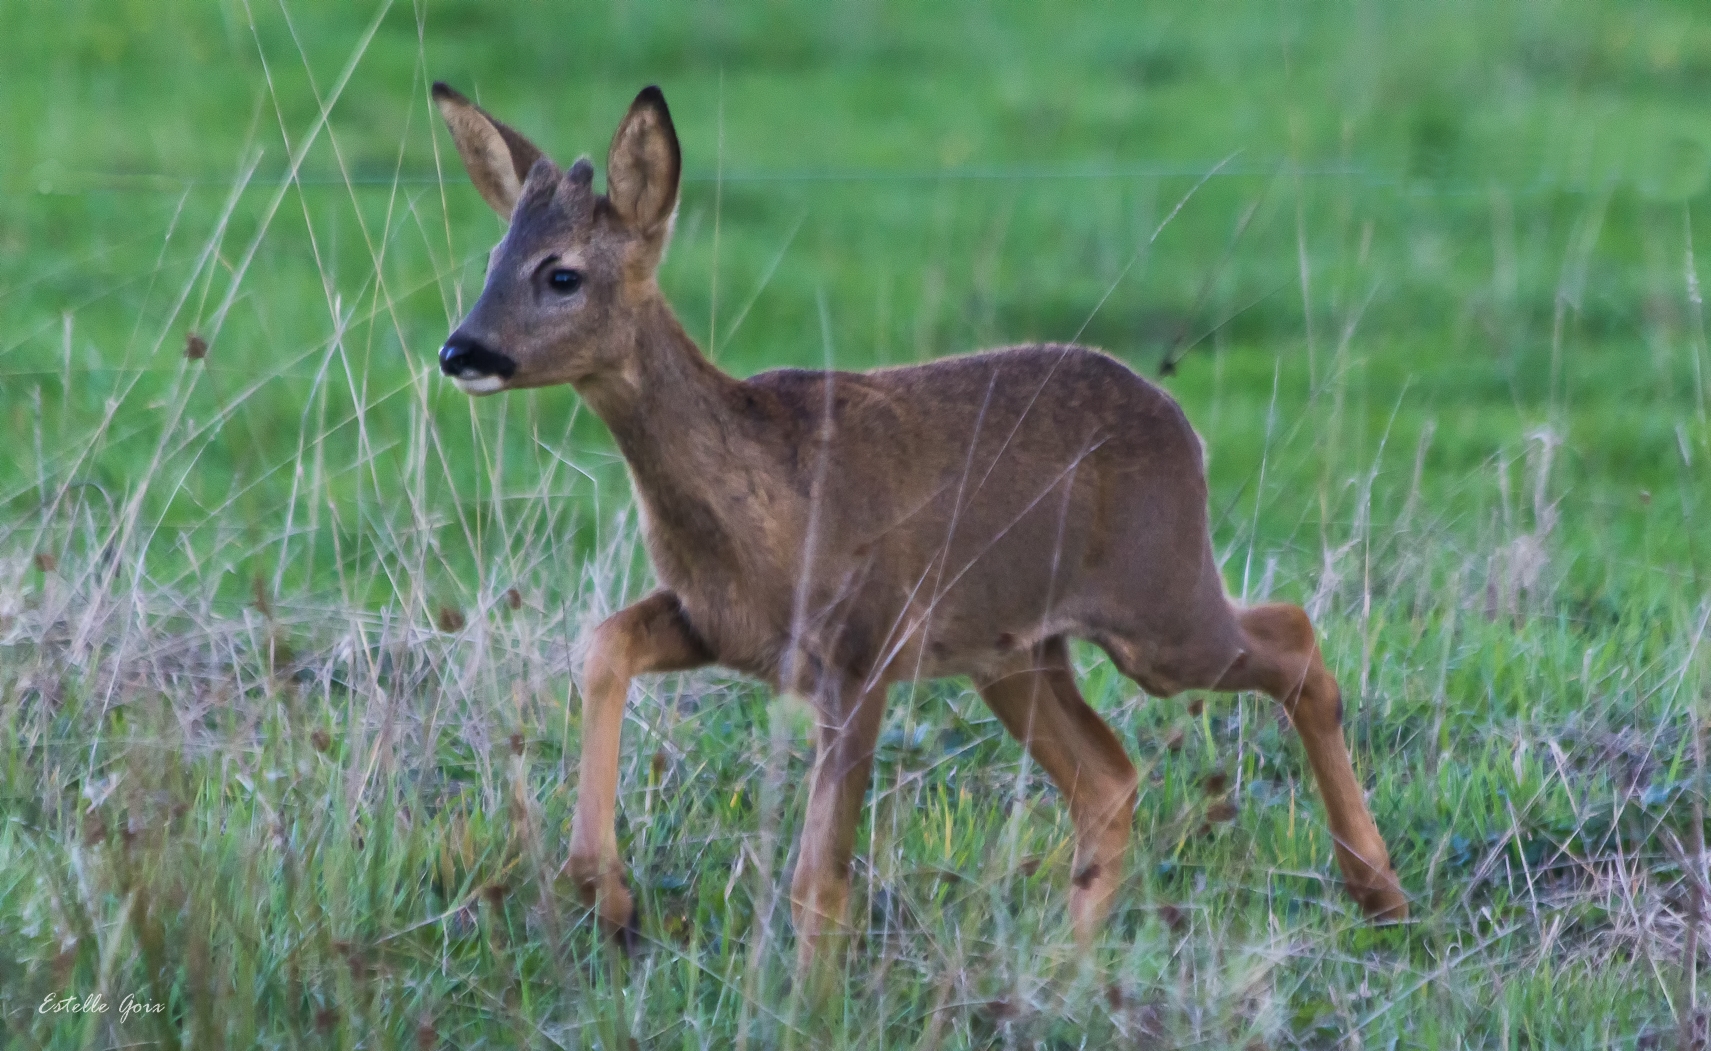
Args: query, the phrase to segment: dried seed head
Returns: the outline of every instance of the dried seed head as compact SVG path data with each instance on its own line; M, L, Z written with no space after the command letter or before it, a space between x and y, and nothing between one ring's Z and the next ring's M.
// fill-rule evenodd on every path
M1187 918L1182 911L1173 905L1165 904L1158 907L1157 912L1158 918L1174 933L1181 933L1186 930L1188 923Z
M655 752L651 759L650 767L655 781L662 781L668 769L669 760L663 749Z
M312 732L310 740L312 745L317 752L324 753L328 752L332 743L330 733L324 728L317 728Z
M35 568L42 573L49 573L57 570L57 560L55 556L46 552L39 552L34 556L33 563Z
M272 610L265 583L259 574L252 578L252 604L264 617L272 618Z
M983 1010L986 1016L992 1020L1002 1022L1014 1018L1018 1012L1015 1006L1005 997L997 997L983 1005Z
M188 332L186 338L184 354L185 359L196 361L205 359L208 351L208 344L204 338L195 332Z
M1203 777L1202 785L1204 793L1208 796L1219 796L1227 789L1229 782L1229 776L1224 771L1215 771Z
M525 741L524 736L521 732L513 731L509 736L508 742L511 755L518 756L523 754Z
M512 587L505 592L504 599L506 605L510 610L515 611L519 610L522 605L522 597L518 588Z
M455 633L464 629L467 622L461 611L449 605L441 605L438 614L437 623L440 630L447 633Z
M1227 799L1222 799L1209 806L1207 813L1208 822L1221 823L1233 821L1239 812L1235 804Z
M425 1014L419 1019L415 1029L415 1043L419 1051L431 1051L438 1046L437 1033L432 1016Z
M501 907L510 888L502 881L495 881L485 885L482 889L482 893L490 905L496 908Z

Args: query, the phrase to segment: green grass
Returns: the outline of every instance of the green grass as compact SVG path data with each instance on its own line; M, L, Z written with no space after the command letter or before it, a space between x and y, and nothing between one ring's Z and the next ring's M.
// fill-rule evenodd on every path
M1703 750L1695 739L1710 692L1711 365L1698 291L1711 223L1711 26L1692 3L1009 4L351 5L67 1L0 12L0 549L0 1043L6 1047L229 1046L853 1047L1657 1047L1703 1019ZM789 994L793 952L784 897L809 750L800 711L716 673L649 681L633 693L621 783L620 836L647 919L647 951L625 964L602 950L553 874L565 851L579 727L572 675L587 629L650 585L625 478L605 432L567 389L472 402L436 378L433 351L475 295L497 224L465 181L426 94L443 77L565 159L603 147L633 92L660 82L684 141L688 180L663 283L690 332L729 370L906 362L997 343L1081 335L1169 386L1208 442L1216 541L1232 593L1307 603L1345 690L1355 760L1416 911L1405 929L1369 930L1342 897L1302 752L1269 703L1253 697L1146 701L1093 650L1077 650L1087 694L1128 744L1145 778L1128 881L1099 952L1078 957L1064 919L1070 829L1053 792L959 681L894 696L856 871L858 931L835 1007L816 1017ZM42 999L99 993L105 1014L38 1013ZM118 1017L127 994L164 1012Z

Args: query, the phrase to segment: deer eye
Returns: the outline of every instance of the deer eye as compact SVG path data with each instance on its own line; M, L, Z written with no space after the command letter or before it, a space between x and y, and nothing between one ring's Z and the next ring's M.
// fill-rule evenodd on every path
M551 289L559 294L568 295L578 290L582 283L582 274L577 270L566 268L558 268L551 271L548 277L548 284Z

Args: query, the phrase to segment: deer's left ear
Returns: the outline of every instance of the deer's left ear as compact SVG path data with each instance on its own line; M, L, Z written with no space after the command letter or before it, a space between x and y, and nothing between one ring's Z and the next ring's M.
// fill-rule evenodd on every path
M486 202L505 220L509 219L531 168L543 153L522 135L494 118L442 82L436 82L431 90L436 105L451 131L455 144L472 181Z
M616 132L609 151L607 175L607 196L620 218L633 229L645 235L657 235L667 230L677 203L681 169L679 142L662 92L651 85L639 93Z

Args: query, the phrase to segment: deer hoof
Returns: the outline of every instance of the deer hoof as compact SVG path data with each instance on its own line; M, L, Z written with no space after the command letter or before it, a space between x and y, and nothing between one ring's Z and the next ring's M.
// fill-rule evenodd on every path
M1405 921L1409 914L1408 901L1402 890L1393 870L1386 870L1374 885L1360 886L1351 883L1348 887L1349 893L1360 906L1369 920L1375 924L1386 925Z
M603 865L598 859L571 855L560 873L569 880L582 904L595 912L600 927L605 933L625 939L629 936L623 933L636 925L637 907L618 869L611 865Z

